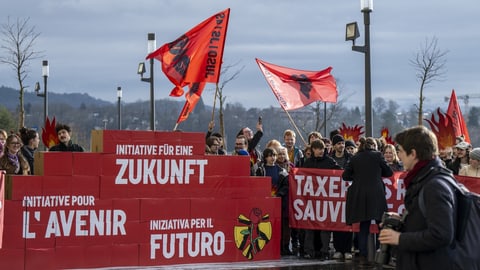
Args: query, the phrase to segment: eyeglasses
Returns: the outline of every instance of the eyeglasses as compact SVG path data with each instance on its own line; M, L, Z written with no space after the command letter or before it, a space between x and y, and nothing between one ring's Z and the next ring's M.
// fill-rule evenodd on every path
M21 143L19 142L12 142L9 144L14 145L21 145Z

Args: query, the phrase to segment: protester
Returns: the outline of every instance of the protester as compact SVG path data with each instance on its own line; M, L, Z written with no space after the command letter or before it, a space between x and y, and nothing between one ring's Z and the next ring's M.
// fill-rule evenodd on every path
M348 153L352 155L354 155L357 151L357 146L353 140L346 140L345 143L345 148Z
M323 139L322 138L322 136L320 132L316 131L313 131L308 134L308 144L309 144L315 140Z
M220 145L218 148L217 154L220 155L225 155L227 154L225 149L223 137L220 133L217 132L213 133L213 129L215 125L214 121L210 121L208 126L208 130L206 134L206 140L212 136L217 137L220 144Z
M263 135L263 125L261 121L260 117L256 125L256 131L254 135L253 132L250 128L246 127L242 128L238 133L237 136L239 135L243 135L247 138L248 142L248 151L252 161L255 168L256 169L258 165L258 163L262 160L261 153L257 148L256 148L261 139Z
M459 172L459 175L463 176L476 177L480 177L480 148L474 148L469 154L469 165L464 166Z
M290 240L290 230L288 220L289 216L288 201L288 174L286 170L281 167L276 163L277 153L275 149L271 148L266 148L263 152L263 159L261 164L256 171L256 176L267 176L271 177L271 192L272 196L277 197L281 197L281 242L280 240L281 255L293 255L289 248Z
M351 254L353 234L351 232L337 231L333 231L333 243L335 251L333 255L333 259L344 259L349 260L353 258L352 254ZM337 134L332 137L332 141L333 149L331 156L342 169L343 169L350 160L352 155L345 150L345 141L342 135Z
M364 138L363 136L360 140L359 150L350 160L345 167L342 177L346 181L352 181L352 184L348 188L346 200L346 224L360 223L360 230L358 234L358 244L360 256L360 264L368 265L368 251L367 244L372 220L379 224L384 213L387 209L386 195L385 186L381 177L389 177L393 175L393 172L386 162L381 153L377 151L376 141L373 137Z
M394 145L390 144L387 143L384 147L383 152L384 157L387 163L394 172L397 171L404 171L403 166L400 161L397 154L397 150Z
M417 126L398 133L395 137L395 141L398 145L400 159L408 172L404 179L406 190L404 201L405 209L402 228L400 232L387 228L381 230L379 239L380 243L397 246L396 255L396 269L403 270L443 269L448 270L455 269L453 258L454 250L453 246L455 230L454 211L456 203L453 187L441 180L439 172L446 171L437 155L437 139L434 133L422 126ZM422 189L426 212L423 214L419 207L419 194Z
M57 124L55 128L57 133L58 138L60 142L56 145L51 147L49 151L73 152L84 152L84 148L77 144L73 143L71 139L71 127L65 124Z
M454 146L456 155L455 159L451 162L449 167L448 168L456 175L458 175L460 170L465 166L469 165L469 152L470 144L464 141L461 142Z
M284 144L287 149L289 160L297 167L301 167L301 166L303 162L303 153L301 149L295 145L296 141L296 133L292 130L288 129L286 130L285 130L283 135L284 143Z
M24 175L30 175L30 168L28 162L22 154L20 150L22 146L21 138L17 134L12 134L7 137L6 142L4 148L4 153L0 160L0 170L5 170L7 174Z
M40 142L39 135L37 131L32 129L28 129L24 127L20 129L20 135L23 145L21 149L22 154L28 162L30 167L30 173L34 175L34 154L38 147Z
M8 137L8 135L6 131L2 129L0 129L0 158L3 154L3 152L7 137Z
M328 231L321 231L308 229L305 230L304 243L304 251L305 253L304 258L311 259L317 257L323 260L330 258L329 246L331 233ZM311 143L311 147L313 155L305 161L304 168L330 169L342 169L330 156L325 154L326 149L323 140L316 140ZM319 248L319 243L322 245Z
M218 138L219 137L212 136L208 138L207 137L206 144L207 148L208 146L208 152L207 154L215 155L219 155L220 142Z

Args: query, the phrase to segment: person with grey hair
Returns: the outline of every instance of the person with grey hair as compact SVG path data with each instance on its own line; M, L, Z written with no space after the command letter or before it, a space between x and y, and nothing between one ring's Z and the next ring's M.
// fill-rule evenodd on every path
M474 148L469 154L469 164L465 166L460 169L459 174L460 176L479 177L480 177L480 148Z

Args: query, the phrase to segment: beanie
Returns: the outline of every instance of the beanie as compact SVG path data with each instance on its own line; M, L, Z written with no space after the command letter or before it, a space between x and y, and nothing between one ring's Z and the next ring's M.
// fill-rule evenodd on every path
M347 147L351 147L350 146L355 148L357 147L353 140L346 140L345 142L345 146Z
M249 154L246 150L242 149L241 148L238 152L237 150L238 155L248 156Z
M480 161L480 148L475 148L470 152L469 156L470 158L475 160Z
M344 142L345 141L342 135L339 134L335 134L337 135L333 136L332 141L332 145L335 145L340 142Z

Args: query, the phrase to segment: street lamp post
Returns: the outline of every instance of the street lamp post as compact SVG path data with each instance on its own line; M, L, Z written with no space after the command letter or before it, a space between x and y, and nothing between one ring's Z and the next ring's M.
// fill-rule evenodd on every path
M117 89L118 106L118 130L121 130L121 102L122 94L122 90L120 86L118 86Z
M148 78L144 78L143 75L146 72L145 67L145 63L141 62L138 67L137 73L141 75L141 81L148 82L150 83L150 128L153 132L155 129L155 110L154 87L154 59L152 58L148 60L150 60L150 77ZM148 44L147 42L148 50L148 55L156 50L156 46L155 33L148 33Z
M354 51L360 52L365 54L365 127L365 133L367 137L371 137L373 133L372 122L372 106L371 83L371 75L370 52L370 14L373 9L373 0L361 0L361 11L364 15L365 37L364 42L364 46L355 46L355 39L359 37L358 26L356 22L351 23L347 24L346 29L346 40L352 40L353 44L351 49Z
M44 122L43 124L45 125L48 115L48 101L47 82L49 74L49 68L48 61L43 59L42 64L42 75L44 79L44 89L43 93L40 93L40 88L41 90L40 84L37 82L35 86L35 91L37 96L45 98L44 99Z

